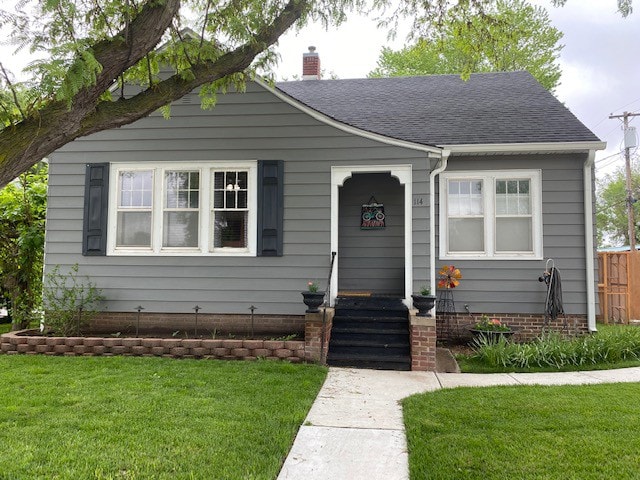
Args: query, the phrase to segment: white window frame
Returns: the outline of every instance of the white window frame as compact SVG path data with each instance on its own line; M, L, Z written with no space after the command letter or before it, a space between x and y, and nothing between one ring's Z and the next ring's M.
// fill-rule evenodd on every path
M524 170L514 169L512 170L451 171L441 173L439 180L439 229L440 235L439 250L440 260L509 260L516 259L539 260L543 259L543 230L542 207L542 170ZM473 179L483 180L484 240L485 252L449 252L448 211L447 205L448 199L448 180L471 180ZM496 180L529 180L532 212L532 251L512 252L496 252L496 214L495 203L496 195L495 191Z
M111 163L110 168L109 205L108 221L107 255L189 256L257 256L257 199L258 193L257 160L246 161L184 162L156 162L148 166L140 163ZM248 171L248 207L247 248L213 248L213 226L210 221L213 202L212 180L214 171L230 171ZM198 247L163 247L163 222L165 187L165 171L198 171L200 178L199 211L198 215L199 227ZM118 200L118 180L121 171L149 171L153 171L152 228L152 236L151 247L116 247Z
M150 247L144 246L129 246L117 247L117 217L119 212L151 212L151 217L150 221L151 225L151 244L153 244L154 226L154 211L157 199L155 194L156 170L151 168L138 165L133 168L121 169L112 174L112 178L109 205L109 214L113 227L113 235L110 235L109 239L113 244L114 248L121 249L125 249L134 252L142 252L149 251ZM135 172L151 172L152 189L151 208L141 207L119 207L120 200L119 196L120 190L120 171Z

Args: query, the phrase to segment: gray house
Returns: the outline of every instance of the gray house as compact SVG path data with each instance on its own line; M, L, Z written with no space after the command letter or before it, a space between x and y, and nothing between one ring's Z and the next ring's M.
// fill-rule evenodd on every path
M305 311L300 294L311 280L323 289L328 280L332 252L337 252L329 295L330 302L349 294L395 297L410 307L412 294L425 285L436 291L436 272L441 266L455 264L464 276L454 295L458 317L497 316L532 331L542 324L546 289L537 281L550 257L561 271L565 312L585 329L595 330L593 183L594 154L605 145L527 72L474 74L467 82L454 75L352 80L306 80L269 85L259 80L247 85L246 92L221 95L214 110L201 110L196 91L173 104L169 121L157 113L128 126L79 139L51 155L45 267L75 265L103 290L106 300L102 323L130 322L136 306L143 305L146 320L159 326L180 323L199 304L202 316L224 330L245 323L250 305L257 307L258 321L264 330L301 330ZM382 221L364 224L364 210Z

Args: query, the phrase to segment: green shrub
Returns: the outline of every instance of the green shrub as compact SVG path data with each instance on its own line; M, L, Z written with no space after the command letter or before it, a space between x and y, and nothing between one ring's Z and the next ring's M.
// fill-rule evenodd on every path
M84 280L78 276L79 267L76 263L67 274L60 274L60 266L55 266L50 273L46 274L43 296L45 307L45 327L60 335L67 336L80 334L82 327L86 326L89 322L98 312L97 308L100 302L104 300L100 290L86 276Z
M572 366L594 365L604 363L614 363L632 360L640 360L640 328L630 327L621 327L617 328L609 328L594 334L568 339L557 333L547 333L532 342L519 344L510 342L503 339L493 344L483 339L477 340L472 358L490 367L525 369L529 368L550 367L559 369Z

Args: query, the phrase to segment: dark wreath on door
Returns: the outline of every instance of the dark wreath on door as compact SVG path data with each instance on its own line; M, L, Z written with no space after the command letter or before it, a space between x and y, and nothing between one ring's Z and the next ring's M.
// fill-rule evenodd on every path
M361 218L361 224L360 228L364 230L381 229L385 229L385 220L384 206L382 203L378 203L374 196L372 196L367 203L362 205Z

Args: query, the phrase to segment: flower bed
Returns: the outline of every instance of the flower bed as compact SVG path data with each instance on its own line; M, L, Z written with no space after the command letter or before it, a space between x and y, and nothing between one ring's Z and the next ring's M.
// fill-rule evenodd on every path
M77 356L107 356L118 355L141 356L158 356L174 358L193 358L239 360L254 360L258 358L277 360L286 360L296 364L305 360L305 341L221 339L136 338L124 337L53 337L37 335L33 330L24 330L0 335L0 354L35 354Z

